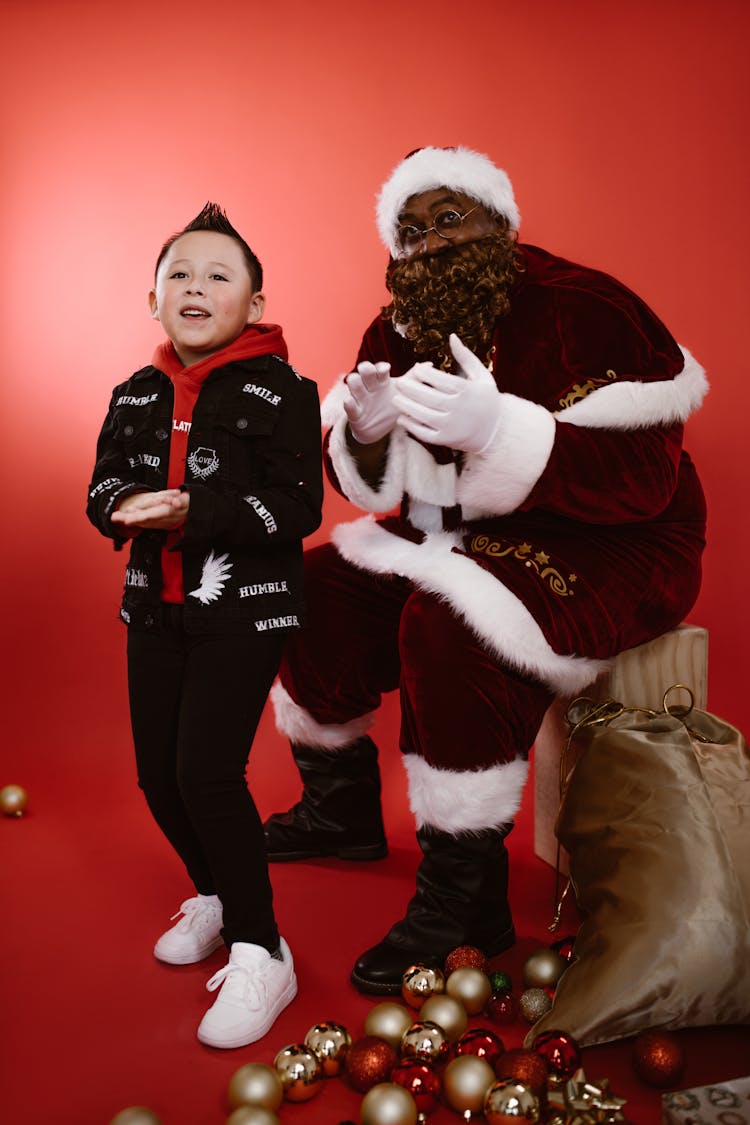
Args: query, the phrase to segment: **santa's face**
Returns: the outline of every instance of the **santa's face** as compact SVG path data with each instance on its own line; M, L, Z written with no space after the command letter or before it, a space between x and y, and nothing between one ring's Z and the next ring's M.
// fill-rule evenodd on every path
M496 232L498 228L498 221L484 206L468 195L448 188L438 188L413 195L406 202L398 217L397 242L399 246L399 259L411 259L443 253L453 246L476 241Z

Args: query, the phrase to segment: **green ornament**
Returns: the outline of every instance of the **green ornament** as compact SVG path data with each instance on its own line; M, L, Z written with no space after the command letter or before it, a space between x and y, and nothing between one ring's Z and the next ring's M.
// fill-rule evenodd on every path
M495 994L507 991L512 991L512 981L511 977L508 973L501 971L495 971L489 974L489 978L492 986L492 992Z

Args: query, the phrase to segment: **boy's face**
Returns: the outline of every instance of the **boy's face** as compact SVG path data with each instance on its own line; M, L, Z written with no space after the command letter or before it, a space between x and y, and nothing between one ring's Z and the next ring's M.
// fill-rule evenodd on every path
M232 237L221 233L208 231L191 231L180 236L171 246L159 266L154 289L148 294L152 316L160 321L183 364L187 366L209 357L236 339L247 325L259 321L263 314L266 299L261 292L255 292L241 247Z

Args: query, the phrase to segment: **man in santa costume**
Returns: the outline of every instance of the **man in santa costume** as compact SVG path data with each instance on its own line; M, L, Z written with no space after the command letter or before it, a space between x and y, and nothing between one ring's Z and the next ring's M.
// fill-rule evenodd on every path
M270 860L326 856L368 860L385 854L376 748L367 734L384 691L400 690L400 742L422 858L406 915L357 960L351 979L362 992L398 993L404 969L416 961L439 963L453 947L470 943L492 957L513 943L505 839L520 803L534 738L553 696L580 692L620 650L646 642L681 623L698 596L706 508L696 472L682 445L683 426L708 389L703 370L638 296L612 278L517 241L519 216L510 181L487 157L468 148L428 148L416 150L395 167L377 198L377 227L390 256L387 279L392 301L365 331L354 372L341 379L324 404L327 469L335 488L368 514L334 529L331 543L306 553L309 627L292 637L273 697L278 728L288 736L305 786L300 803L266 822Z

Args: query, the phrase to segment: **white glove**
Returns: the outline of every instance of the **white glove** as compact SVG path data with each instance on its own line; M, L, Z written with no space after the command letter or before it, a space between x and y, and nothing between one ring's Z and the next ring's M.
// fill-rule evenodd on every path
M396 422L399 411L393 402L394 382L390 376L390 364L386 362L371 363L365 361L358 364L357 370L346 377L347 396L343 402L343 408L347 416L352 435L359 444L371 444L377 442L392 430Z
M407 432L425 442L473 453L481 453L491 444L500 423L501 397L491 374L474 353L453 333L448 340L462 377L443 372L426 363L417 364L398 381L392 402L399 412L398 421Z

